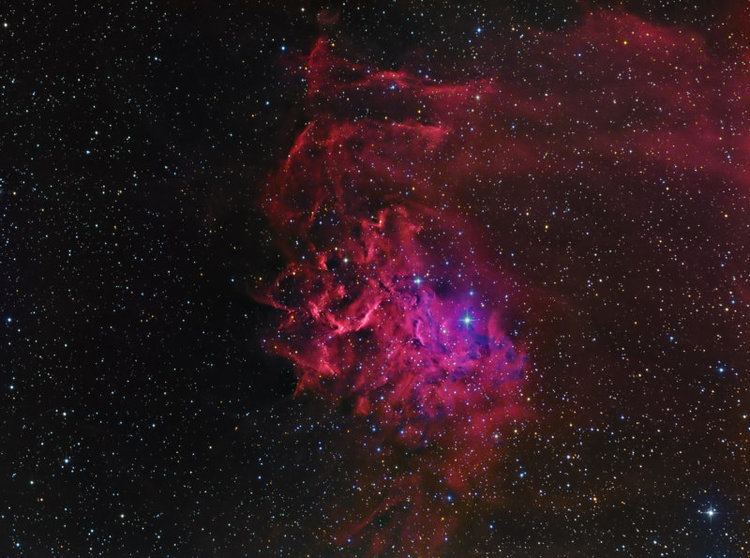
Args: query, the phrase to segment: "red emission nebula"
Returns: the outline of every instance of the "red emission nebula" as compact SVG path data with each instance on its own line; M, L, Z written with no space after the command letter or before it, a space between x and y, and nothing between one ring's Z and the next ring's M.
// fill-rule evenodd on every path
M550 359L534 351L546 343L544 326L533 322L573 303L564 287L538 281L539 276L514 270L512 250L497 233L504 214L489 199L502 191L521 209L524 198L553 199L571 182L597 189L609 208L616 208L623 193L608 184L618 176L659 187L656 177L665 172L681 177L686 193L705 177L747 189L747 136L738 132L747 125L748 79L733 66L718 62L701 36L684 29L661 27L624 13L596 12L561 31L523 30L536 38L518 47L512 37L496 43L497 54L457 74L461 79L433 78L416 65L398 70L383 70L341 54L335 41L322 36L304 59L306 123L264 191L263 206L286 262L282 273L258 296L280 312L276 331L265 340L267 349L292 361L298 378L297 393L311 393L373 427L371 460L382 460L381 452L401 465L379 490L380 500L358 511L359 518L337 531L334 544L358 546L374 556L396 547L405 555L435 555L457 529L457 518L444 512L446 501L465 498L503 462L504 444L520 424L539 418L528 392L538 365Z

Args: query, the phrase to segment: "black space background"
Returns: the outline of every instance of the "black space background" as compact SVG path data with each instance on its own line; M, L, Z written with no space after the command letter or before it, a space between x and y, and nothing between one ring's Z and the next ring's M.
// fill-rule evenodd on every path
M315 15L321 8L342 9L316 3L155 1L151 2L9 2L0 7L0 78L0 311L2 315L0 374L0 556L214 556L329 555L315 547L308 523L330 521L317 511L338 466L336 458L323 458L318 444L340 425L311 402L290 400L294 379L290 368L261 354L258 341L271 316L250 299L250 285L277 268L275 251L254 200L265 175L281 157L304 120L299 104L303 86L283 69L281 46L293 54L306 52L319 32ZM575 18L579 8L565 2L464 3L399 1L343 6L341 30L386 67L420 44L437 47L446 64L462 58L451 42L481 21L515 20L553 28ZM628 7L653 19L703 27L709 10L674 2ZM594 523L546 532L547 542L586 540L603 529ZM520 516L509 540L530 541L531 526ZM724 4L712 3L709 11L720 12ZM434 17L412 17L427 9Z

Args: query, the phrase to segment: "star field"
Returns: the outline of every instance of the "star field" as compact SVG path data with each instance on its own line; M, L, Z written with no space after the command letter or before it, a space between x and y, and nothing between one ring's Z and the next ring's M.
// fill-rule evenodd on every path
M750 553L750 382L750 139L750 13L742 2L467 2L394 1L366 3L38 2L0 7L0 138L0 364L0 556L516 556L688 556L741 557Z

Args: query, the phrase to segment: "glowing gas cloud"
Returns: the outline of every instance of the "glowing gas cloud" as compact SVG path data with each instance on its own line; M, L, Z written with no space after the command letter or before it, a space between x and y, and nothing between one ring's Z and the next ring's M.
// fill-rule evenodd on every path
M450 184L431 175L430 170L444 153L446 143L456 131L452 122L427 122L416 115L427 108L471 104L486 85L438 86L400 72L371 72L333 56L325 39L319 41L308 60L309 100L314 116L293 146L282 168L274 177L267 210L288 251L289 264L265 298L285 315L271 349L295 362L299 378L297 391L312 390L331 400L350 404L352 414L373 418L389 445L407 451L420 450L440 459L428 459L429 468L446 490L462 493L485 468L495 441L510 421L527 413L519 398L526 357L505 331L504 311L511 288L505 275L492 268L476 241L477 225L465 222L458 211L435 204L442 194L452 195ZM391 507L408 503L419 516L420 507L420 466L395 481L380 507L370 514L370 520ZM342 96L377 96L384 115L359 117L339 110ZM388 116L389 104L408 105ZM367 107L360 99L353 111ZM367 526L366 517L353 533Z
M657 26L627 14L599 12L562 32L527 31L534 40L503 39L486 61L454 80L434 80L418 69L385 71L342 57L326 37L319 39L302 63L305 69L307 122L263 193L263 205L286 259L286 267L260 298L280 311L280 324L267 341L268 349L293 361L298 378L297 391L313 393L378 426L378 442L402 458L400 471L385 483L380 502L344 531L342 540L360 542L376 555L388 544L418 554L438 549L453 528L434 499L463 497L503 457L501 444L511 424L532 414L523 391L535 359L529 338L515 329L513 317L519 297L535 303L527 288L534 276L521 282L508 269L501 238L490 242L486 233L499 225L500 213L489 201L506 187L508 206L523 207L524 196L550 200L572 183L601 189L599 200L615 214L621 195L609 182L616 176L630 184L668 171L671 176L694 173L747 186L747 146L738 131L747 108L747 82L709 55L701 37L685 30ZM545 284L546 297L562 299L566 296ZM384 521L397 512L408 521ZM711 91L739 91L721 98Z

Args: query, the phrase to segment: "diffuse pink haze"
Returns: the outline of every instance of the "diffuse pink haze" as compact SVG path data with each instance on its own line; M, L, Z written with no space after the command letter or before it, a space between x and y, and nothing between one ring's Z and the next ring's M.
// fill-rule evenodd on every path
M613 200L620 194L605 187L618 174L637 181L641 169L708 176L748 186L746 125L749 81L737 68L720 65L708 53L701 37L687 31L657 26L627 14L593 13L564 32L529 31L537 40L503 60L488 59L481 77L439 83L410 70L382 71L346 60L326 38L320 38L305 61L308 121L268 186L265 209L288 260L285 269L263 296L283 317L267 348L293 361L299 379L296 391L312 392L376 423L387 451L403 454L406 465L384 486L382 500L342 535L342 540L364 538L374 555L391 543L420 554L440 546L452 529L433 500L436 493L464 496L503 456L498 441L509 435L513 422L532 415L523 391L536 355L523 348L535 339L521 339L510 319L518 298L532 299L497 255L504 247L488 246L484 230L499 218L493 206L482 206L482 196L510 181L529 195L555 189L561 175L588 181ZM380 515L399 509L409 520L383 529L373 527ZM544 287L551 298L564 299L566 294Z

